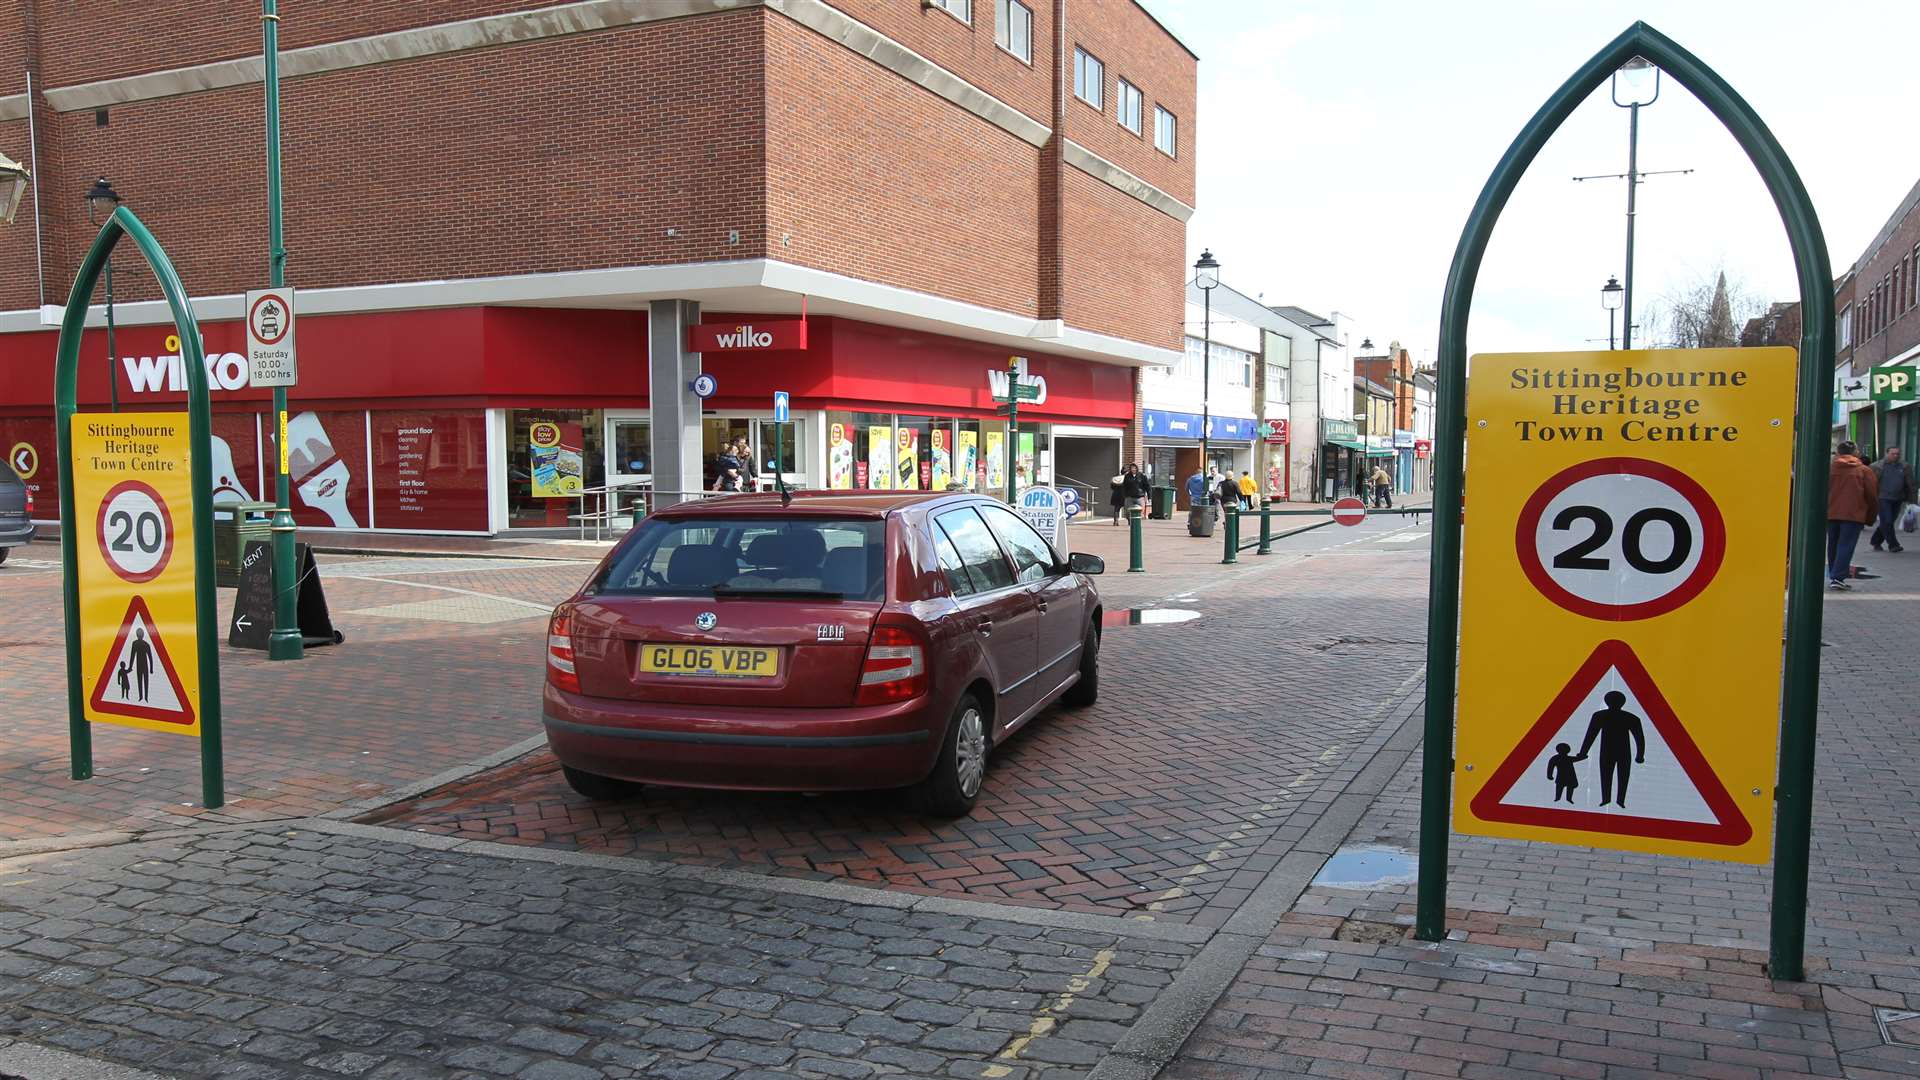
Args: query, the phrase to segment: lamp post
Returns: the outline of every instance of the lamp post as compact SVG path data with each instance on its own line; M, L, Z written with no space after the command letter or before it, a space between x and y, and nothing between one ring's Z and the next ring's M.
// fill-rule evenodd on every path
M1611 99L1616 106L1630 109L1629 159L1627 177L1627 222L1621 338L1622 348L1632 349L1632 306L1634 271L1634 249L1637 187L1640 180L1637 163L1638 110L1657 101L1660 88L1660 71L1644 58L1635 56L1613 74L1610 87ZM1623 75L1627 100L1622 101Z
M107 336L107 363L111 411L117 413L117 352L115 332L114 289L114 272L112 256L109 252L105 267L105 312ZM97 227L102 216L110 216L122 201L122 197L114 190L106 177L99 177L84 196L88 208L89 222Z
M1622 307L1624 290L1617 278L1611 275L1601 290L1601 306L1609 312L1609 350L1615 349L1615 313Z
M1208 441L1210 426L1210 310L1211 292L1219 283L1219 263L1207 248L1194 265L1196 272L1196 283L1203 293L1203 345L1202 428L1200 434L1200 448L1201 452L1200 471L1203 481L1203 486L1199 505L1207 506L1212 504L1212 485L1208 471L1209 458Z
M279 452L275 478L275 508L271 528L276 603L273 628L268 638L269 660L296 660L304 657L304 641L298 621L298 581L295 545L296 525L290 510L287 434L287 389L282 385L273 388L273 406ZM283 240L282 209L277 0L262 0L262 18L265 103L265 148L269 238L269 286L283 288L286 253Z

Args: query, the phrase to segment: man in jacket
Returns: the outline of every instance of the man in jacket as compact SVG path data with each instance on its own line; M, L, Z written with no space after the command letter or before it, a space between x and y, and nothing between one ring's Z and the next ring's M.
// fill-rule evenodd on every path
M1878 483L1874 471L1861 462L1855 442L1842 441L1830 466L1828 518L1828 565L1829 589L1850 590L1851 562L1862 527L1873 521L1877 512Z
M1375 466L1370 478L1373 486L1374 499L1373 504L1375 508L1385 507L1392 508L1391 489L1392 478L1383 467Z
M1897 539L1897 528L1902 504L1915 501L1916 489L1915 476L1912 467L1903 462L1901 448L1891 447L1886 450L1882 460L1871 466L1878 484L1878 522L1871 538L1871 546L1879 551L1884 543L1887 551L1900 552L1904 549Z

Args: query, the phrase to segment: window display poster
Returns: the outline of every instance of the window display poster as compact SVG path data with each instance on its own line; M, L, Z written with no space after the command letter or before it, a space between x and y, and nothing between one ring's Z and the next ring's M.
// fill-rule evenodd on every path
M985 465L987 490L992 491L1003 490L1005 483L1005 433L998 431L985 432Z
M931 432L931 489L938 491L947 490L952 480L952 453L947 444L951 436L945 428L937 427Z
M488 527L486 447L483 411L453 412L378 411L371 413L374 447L373 490L375 525L384 529L486 531Z
M921 488L918 466L919 429L910 427L901 427L898 431L898 446L897 465L900 490L917 490Z
M530 449L532 495L537 498L563 498L577 496L583 485L583 433L579 424L542 421L531 424L528 430Z
M980 464L978 448L978 433L973 431L961 431L958 436L958 474L968 490L976 490L979 484L978 471Z
M367 413L354 411L292 413L287 424L289 481L292 489L291 510L297 525L354 529L369 527L366 426ZM270 414L262 426L266 433L269 470L278 457L277 437Z
M875 490L891 489L895 466L892 443L892 429L887 426L874 426L869 428L868 443L868 486Z
M1015 470L1016 489L1026 488L1035 482L1035 435L1030 432L1020 432L1018 436Z
M832 423L829 429L828 461L829 465L828 487L836 489L851 489L855 484L854 467L855 451L850 430L845 423Z
M212 418L210 445L212 460L212 497L215 504L252 501L272 501L273 495L270 486L262 482L256 414L249 413L216 413Z

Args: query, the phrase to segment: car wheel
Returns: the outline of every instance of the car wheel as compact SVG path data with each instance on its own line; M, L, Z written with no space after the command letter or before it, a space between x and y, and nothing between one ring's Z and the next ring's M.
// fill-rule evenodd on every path
M932 771L915 789L916 800L924 813L942 817L960 817L972 811L983 785L989 746L987 714L971 694L962 697L957 704Z
M613 801L630 797L638 791L640 785L632 782L585 772L569 766L562 766L563 776L570 787L577 793L589 799L600 801Z
M1100 643L1100 635L1096 627L1090 625L1086 631L1079 671L1079 679L1062 697L1062 702L1069 707L1082 708L1095 704L1098 698L1098 655Z
M3 564L6 560L11 548L0 547L0 564Z

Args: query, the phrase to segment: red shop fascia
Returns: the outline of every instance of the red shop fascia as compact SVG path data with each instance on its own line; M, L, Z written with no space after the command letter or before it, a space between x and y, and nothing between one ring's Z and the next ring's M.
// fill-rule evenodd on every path
M295 520L304 527L485 533L504 520L506 469L506 428L495 409L645 409L648 403L647 320L645 311L506 307L468 307L302 316L296 329L301 382L289 392L289 456ZM1011 351L1001 346L838 318L813 316L805 349L706 353L701 365L720 385L703 407L709 412L770 410L773 391L786 390L794 411L836 409L990 418L995 415L987 371L1005 368ZM269 499L276 451L270 391L247 384L244 325L237 320L201 323L212 391L216 500ZM37 517L54 519L58 484L53 418L53 375L58 332L0 333L0 445L36 494ZM1131 368L1029 352L1030 373L1048 379L1047 403L1022 409L1023 419L1125 428L1134 413ZM124 412L181 410L186 404L184 373L172 324L118 327L116 334L119 407ZM107 335L88 329L81 348L77 394L82 412L109 409ZM780 316L708 314L703 323L766 321Z

